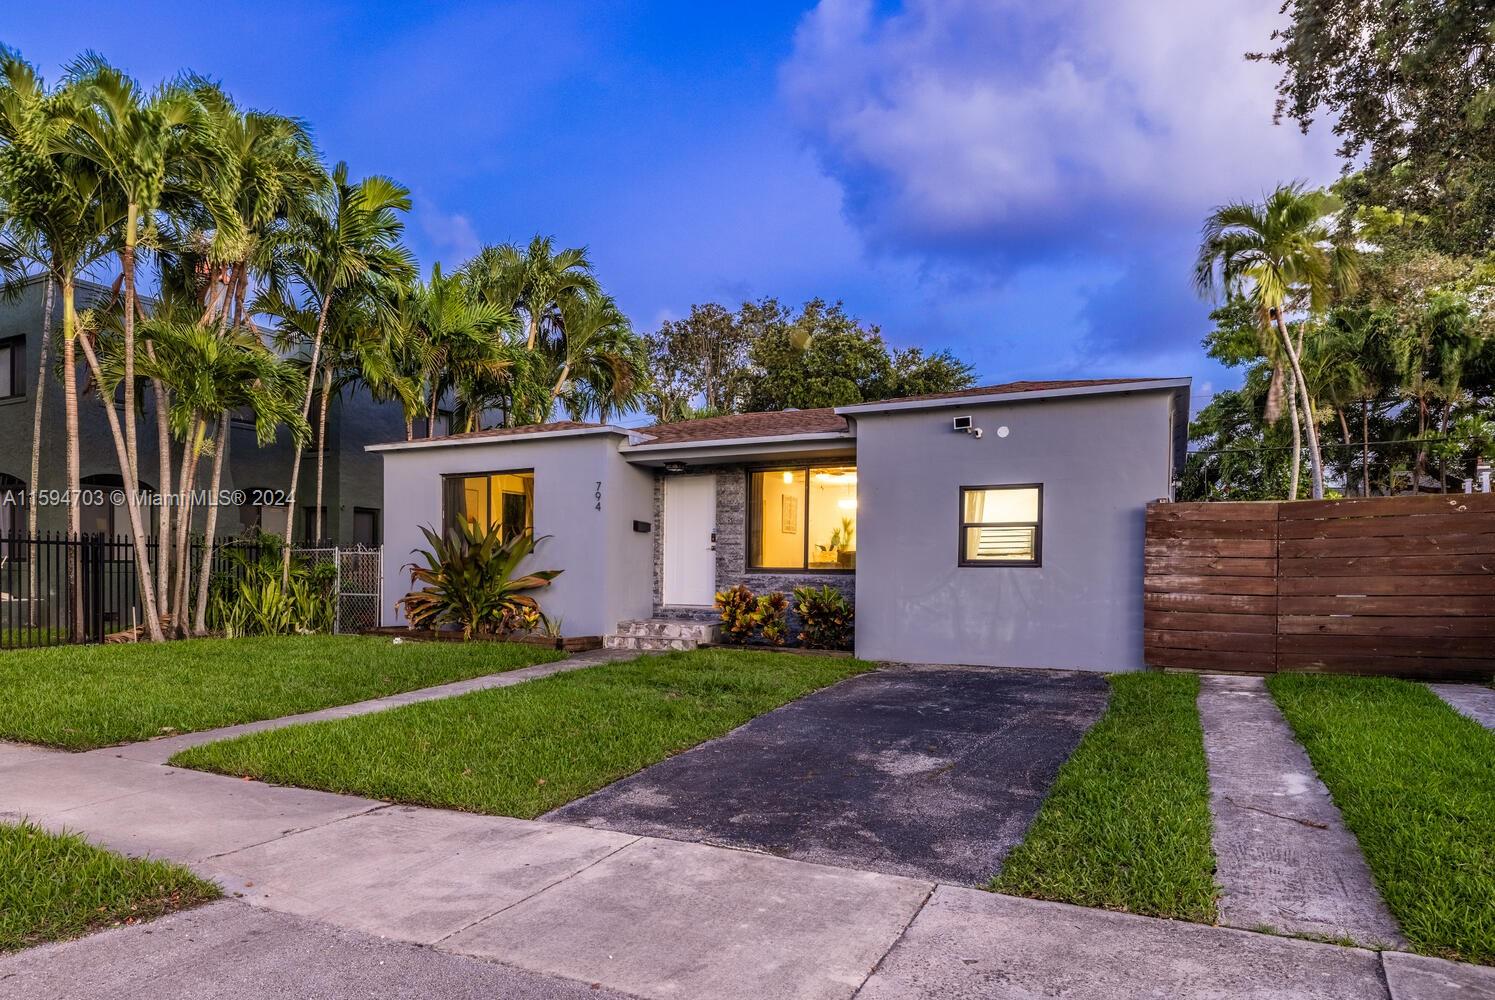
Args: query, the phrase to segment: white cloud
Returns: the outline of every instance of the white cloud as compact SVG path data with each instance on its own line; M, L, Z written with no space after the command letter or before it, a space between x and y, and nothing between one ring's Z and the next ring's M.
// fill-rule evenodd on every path
M434 252L434 257L442 262L444 271L453 270L478 252L482 243L470 218L462 213L446 213L428 199L419 197L413 207L413 214L427 243Z
M1332 137L1271 124L1275 67L1245 61L1244 51L1267 46L1278 5L1246 0L910 0L896 14L878 14L871 0L823 0L799 25L792 54L781 70L781 92L791 115L831 176L841 183L848 215L877 248L1012 264L1060 255L1097 253L1121 265L1137 243L1177 242L1180 226L1192 231L1211 206L1226 199L1257 195L1280 181L1303 178L1326 183L1335 174Z

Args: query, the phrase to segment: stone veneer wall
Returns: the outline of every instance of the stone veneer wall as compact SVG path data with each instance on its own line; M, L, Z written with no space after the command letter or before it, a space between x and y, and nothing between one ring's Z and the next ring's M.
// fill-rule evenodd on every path
M750 572L746 571L747 519L747 466L735 464L706 467L694 467L678 476L715 474L717 478L716 505L716 589L720 591L741 583L760 594L777 590L789 595L795 587L830 585L840 590L851 600L855 594L855 573L809 573L803 574ZM717 620L716 611L708 609L666 608L661 604L664 531L662 479L670 473L656 474L654 504L654 547L653 602L656 616L711 620Z

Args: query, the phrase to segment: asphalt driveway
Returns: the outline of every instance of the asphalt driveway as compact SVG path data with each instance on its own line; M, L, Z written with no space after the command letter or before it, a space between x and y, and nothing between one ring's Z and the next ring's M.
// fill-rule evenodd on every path
M667 760L548 814L544 819L659 837L757 850L801 860L968 885L984 884L1026 830L1061 765L1105 708L1109 686L1097 673L934 666L899 666L852 678L760 717L725 736Z

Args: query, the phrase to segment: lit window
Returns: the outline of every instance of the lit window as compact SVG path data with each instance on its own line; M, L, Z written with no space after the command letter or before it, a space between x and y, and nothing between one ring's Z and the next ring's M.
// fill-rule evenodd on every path
M751 479L749 568L757 569L790 570L854 570L856 553L857 472L854 466L826 466L771 469L752 472Z
M961 487L960 564L964 566L995 565L1040 565L1041 556L1042 486L1038 485Z
M505 542L520 533L533 532L534 478L533 470L446 477L444 482L445 523L454 527L461 519L481 528L500 526Z

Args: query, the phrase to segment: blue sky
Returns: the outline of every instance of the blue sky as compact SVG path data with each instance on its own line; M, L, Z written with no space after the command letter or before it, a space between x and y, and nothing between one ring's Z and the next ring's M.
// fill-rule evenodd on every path
M642 331L707 300L839 298L897 344L948 347L975 365L983 380L1142 374L1196 376L1196 397L1236 383L1198 350L1208 311L1188 286L1197 226L1212 205L1298 178L1324 184L1336 175L1332 137L1271 124L1273 68L1244 61L1242 52L1266 46L1278 5L1254 0L848 0L722 3L609 0L451 4L261 2L29 4L6 13L0 37L52 74L74 53L92 47L148 83L187 67L220 79L243 104L305 118L329 160L347 159L354 174L390 173L415 192L408 237L423 262L458 263L483 243L525 240L537 231L590 249L602 279Z

